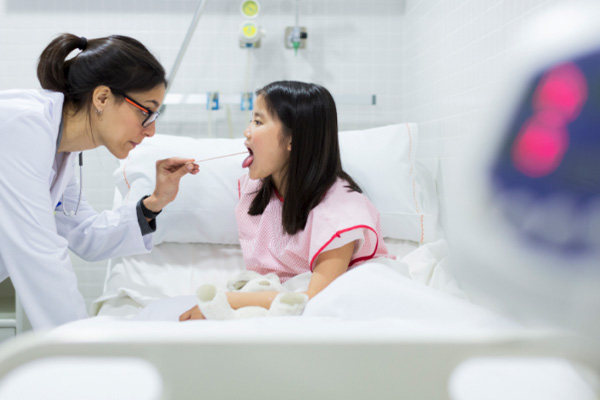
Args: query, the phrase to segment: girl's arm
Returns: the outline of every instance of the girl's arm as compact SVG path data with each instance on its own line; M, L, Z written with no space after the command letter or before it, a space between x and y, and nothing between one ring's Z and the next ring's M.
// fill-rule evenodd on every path
M354 249L355 242L351 242L341 247L321 253L317 258L309 284L308 290L305 293L311 298L321 291L337 278L347 271Z
M347 271L354 249L354 242L350 242L342 247L324 252L319 255L316 261L306 294L311 298L321 291L338 277ZM279 292L273 291L267 292L257 292L253 293L241 292L230 292L226 293L230 306L234 309L250 306L258 306L269 309L272 302ZM181 315L178 320L183 321L191 319L203 319L204 317L197 305Z

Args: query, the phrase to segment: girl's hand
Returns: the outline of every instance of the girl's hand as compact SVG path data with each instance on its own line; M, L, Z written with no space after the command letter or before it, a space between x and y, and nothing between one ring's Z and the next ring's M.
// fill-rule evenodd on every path
M195 164L193 159L186 159L174 157L156 161L156 184L155 189L152 195L144 200L145 207L151 211L158 212L175 199L178 192L180 179L188 173L195 175L199 172L199 166Z
M205 319L204 315L201 312L198 306L197 305L185 312L179 316L179 321L195 320L200 319Z

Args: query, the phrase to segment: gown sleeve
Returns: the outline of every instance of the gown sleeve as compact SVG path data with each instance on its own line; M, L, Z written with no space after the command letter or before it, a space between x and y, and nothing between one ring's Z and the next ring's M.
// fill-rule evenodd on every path
M64 202L56 211L56 221L58 234L67 239L70 249L76 254L87 261L96 261L114 257L120 257L135 254L141 254L149 252L152 247L152 235L143 235L138 218L137 203L131 203L125 204L113 210L106 210L98 213L89 205L83 193L77 214L72 216L63 214L62 209L66 206L67 213L76 209L80 187L75 173L65 190L63 198Z
M305 231L310 231L310 247L309 251L310 269L313 270L316 261L320 253L342 247L351 242L355 242L354 251L350 262L351 266L378 256L389 256L382 237L379 213L371 202L363 194L351 191L338 181L335 188L329 192L320 204L310 214Z

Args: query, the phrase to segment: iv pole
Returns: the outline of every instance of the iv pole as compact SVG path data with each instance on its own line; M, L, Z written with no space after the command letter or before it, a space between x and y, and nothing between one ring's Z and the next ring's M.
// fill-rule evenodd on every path
M168 86L165 94L165 98L171 88L178 70L181 64L183 58L186 52L192 37L196 29L201 16L203 14L206 4L209 0L202 0L198 6L193 17L185 37L177 55L176 59L172 68L168 76ZM163 113L165 109L165 104L163 104L160 109L160 112Z

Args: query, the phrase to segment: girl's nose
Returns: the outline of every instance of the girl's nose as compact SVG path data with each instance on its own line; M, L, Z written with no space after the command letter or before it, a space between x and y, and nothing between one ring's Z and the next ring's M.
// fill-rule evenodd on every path
M249 125L244 131L244 136L249 139L250 137L250 132Z

